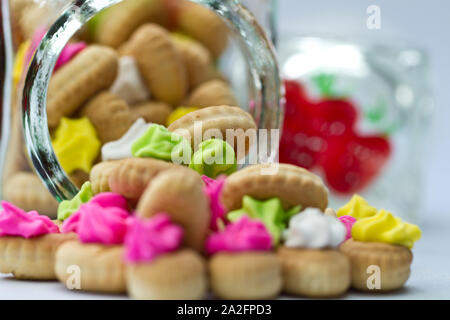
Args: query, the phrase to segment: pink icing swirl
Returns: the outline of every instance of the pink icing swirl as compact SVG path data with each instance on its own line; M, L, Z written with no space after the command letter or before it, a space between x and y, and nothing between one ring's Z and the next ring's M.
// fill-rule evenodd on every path
M81 242L86 243L118 244L123 243L127 227L126 221L129 216L126 200L123 196L115 193L105 192L94 196L88 203L82 204L78 210L65 220L62 226L62 232L66 233L71 232L76 232Z
M6 201L2 201L1 205L3 209L0 213L0 236L18 236L26 238L29 238L45 234L54 233L59 233L59 228L46 216L41 215L35 211L26 212Z
M348 215L344 215L339 217L338 218L344 225L346 229L346 235L345 240L347 240L351 238L352 236L352 227L356 220L354 217Z
M234 223L227 225L226 229L221 232L213 234L206 240L206 250L208 254L213 254L220 251L235 252L261 250L270 250L272 246L272 239L270 234L262 222L256 220L252 220L244 215L243 217Z
M130 218L128 222L128 230L125 239L125 260L131 263L151 261L161 254L174 251L179 247L182 241L183 231L181 227L173 224L170 220L168 215L164 213L160 213L149 219L143 220L139 218L135 217Z
M87 47L87 44L83 42L76 43L69 43L65 46L57 60L55 65L54 70L55 71L71 60L76 55ZM41 41L47 32L47 28L40 27L33 34L30 46L26 54L25 59L25 66L28 66L33 56Z
M223 188L226 178L226 176L220 176L215 180L203 174L202 178L205 183L204 192L210 199L210 205L211 215L210 228L213 232L218 230L218 221L221 220L223 221L225 218L225 209L220 199L221 192Z

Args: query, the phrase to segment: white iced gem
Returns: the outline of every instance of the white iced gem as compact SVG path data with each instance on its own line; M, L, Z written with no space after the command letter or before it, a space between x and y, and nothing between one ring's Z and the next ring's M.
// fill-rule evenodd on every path
M150 94L141 77L135 61L133 57L128 56L124 56L119 59L119 68L117 77L111 87L110 91L116 94L126 101L130 105L149 100Z
M345 239L346 233L345 226L336 218L324 215L319 209L313 208L308 208L291 218L288 229L284 232L283 236L287 247L308 248L316 249L328 247L337 247Z
M144 134L147 129L152 123L146 123L143 118L138 118L135 122L129 129L120 139L104 144L101 150L102 154L102 161L113 160L117 160L132 157L131 151L131 147L135 140Z

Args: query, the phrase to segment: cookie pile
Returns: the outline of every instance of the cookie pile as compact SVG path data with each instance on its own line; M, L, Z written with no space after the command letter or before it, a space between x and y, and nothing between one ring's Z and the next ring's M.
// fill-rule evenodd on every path
M209 288L214 297L226 299L262 299L275 298L283 292L294 296L324 298L342 296L350 287L369 292L384 292L401 288L409 277L412 258L411 248L421 235L419 227L404 222L384 209L378 210L357 195L336 212L328 207L328 192L319 177L304 169L291 165L279 164L276 172L271 175L261 174L267 165L253 165L227 176L221 175L215 180L185 166L151 158L128 158L99 163L94 169L96 176L84 184L77 196L60 204L58 212L59 223L33 212L28 213L4 201L0 215L0 272L12 273L17 279L57 279L69 289L113 293L128 293L130 297L140 299L198 299L207 297Z
M57 221L39 213L49 213L37 207L41 198L28 188L34 175L20 171L11 177L23 184L14 189L18 196L2 202L0 214L0 272L9 273L20 279L55 280L72 290L127 294L135 299L201 299L211 295L225 299L265 299L278 297L282 293L304 297L335 297L345 294L351 288L373 292L394 290L402 287L409 277L413 243L420 238L420 229L397 218L387 211L374 208L358 195L336 212L328 206L328 190L320 178L308 170L289 164L252 164L238 171L238 164L256 142L246 133L256 131L257 126L251 115L240 108L228 84L213 65L227 45L227 29L217 16L200 6L184 1L133 0L124 2L102 13L91 22L89 29L90 42L80 50L66 47L65 59L52 76L48 92L47 117L54 149L60 164L81 189L76 196L57 205Z
M226 79L216 67L216 62L228 46L228 27L214 12L185 0L126 0L97 14L66 46L57 61L49 86L47 101L47 121L55 152L59 162L74 184L80 187L88 178L93 165L109 158L116 150L117 144L112 144L102 149L107 143L118 141L137 122L159 124L167 127L186 114L213 106L239 106L237 101ZM18 48L14 71L17 94L13 111L11 139L4 171L4 199L28 211L35 209L51 217L55 217L58 204L38 179L26 154L22 136L19 110L21 95L19 83L23 80L28 65L34 52L47 30L53 6L50 2L39 5L33 0L12 0L12 6L14 30ZM247 127L254 127L254 122L249 115L240 110L235 111L236 116L246 115ZM208 116L208 111L203 110L201 116ZM173 131L181 126L173 124ZM218 109L209 109L212 113ZM133 138L137 135L131 132Z

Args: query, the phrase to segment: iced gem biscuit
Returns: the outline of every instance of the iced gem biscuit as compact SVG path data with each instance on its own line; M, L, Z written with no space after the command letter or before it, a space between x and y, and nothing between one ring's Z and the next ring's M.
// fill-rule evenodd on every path
M138 203L136 211L137 216L146 218L151 217L161 212L167 213L172 221L178 224L184 228L184 241L187 246L196 250L202 252L204 248L204 243L210 222L211 216L209 205L209 200L203 191L203 183L199 174L188 168L180 167L164 171L151 180L141 197Z
M122 160L117 160L121 163L116 166L113 166L108 173L108 179L110 190L120 194L129 199L134 200L139 199L149 183L153 179L159 174L164 171L174 167L175 165L165 161L151 158L130 158Z
M115 51L109 48L95 45L91 45L80 53L72 60L57 71L50 80L47 103L47 114L48 124L50 128L55 128L63 116L69 116L76 112L79 107L86 101L100 91L111 86L117 75L118 65L118 57Z
M12 273L14 277L19 279L50 280L55 279L54 267L55 259L55 252L59 245L67 241L76 238L71 234L60 234L58 226L51 221L48 217L40 215L35 211L26 212L14 206L7 202L3 201L0 213L0 272L5 273Z
M163 102L150 101L146 101L132 106L130 108L131 117L134 121L139 118L143 118L146 122L150 123L154 123L162 125L165 125L168 118L172 111L172 107L169 105Z
M113 160L117 160L132 157L131 148L135 140L142 136L146 132L148 128L151 124L147 124L143 118L138 118L123 136L119 139L115 141L112 141L103 145L101 150L102 154L102 161Z
M227 178L222 195L222 201L228 211L240 209L242 204L242 200L245 195L250 196L255 199L262 200L273 198L279 198L282 202L284 209L289 209L300 204L302 208L311 207L315 207L323 210L327 207L328 199L328 191L320 178L307 170L293 165L285 164L278 164L278 168L274 174L262 174L269 166L260 164L258 165L252 165L238 171Z
M214 77L212 60L210 52L201 44L193 39L178 33L174 33L171 37L176 49L182 58L187 72L189 87L191 90L202 83L212 79Z
M224 21L214 12L198 4L195 4L188 1L177 2L178 7L176 23L177 29L199 41L210 51L214 59L218 58L227 46L228 42L228 29Z
M122 260L123 250L122 244L127 230L126 220L129 216L126 199L119 195L111 193L102 193L92 198L88 203L82 204L78 210L65 220L62 226L62 233L75 232L78 236L78 240L70 241L59 247L56 254L55 272L59 281L67 286L67 282L70 275L67 271L69 267L74 265L80 267L80 287L74 289L99 292L122 293L126 291L125 274L125 267Z
M199 145L203 140L207 140L213 138L224 140L233 146L238 160L242 158L247 154L251 144L256 143L256 125L254 119L246 112L238 107L220 106L214 106L191 112L177 120L168 127L169 131L175 132L183 136L190 142L193 149L197 151Z
M136 60L140 71L152 96L159 100L167 103L171 105L177 105L184 97L188 88L186 72L184 65L170 38L170 34L163 28L155 24L144 24L135 31L130 39L119 48L120 55L133 56Z
M125 241L125 255L127 274L127 290L131 297L137 299L199 299L205 296L207 285L206 267L203 259L197 252L187 249L177 251L181 245L183 232L181 228L173 224L165 213L160 213L149 219L134 218L130 221Z
M203 108L211 106L225 105L230 106L238 106L238 103L231 89L228 84L221 80L212 80L203 83L197 87L192 91L187 99L186 106Z
M352 235L353 239L349 239L340 246L340 250L349 257L352 265L352 286L358 290L371 291L388 291L401 288L408 279L410 274L410 267L412 260L412 256L411 249L415 241L419 240L421 236L421 232L418 226L406 223L384 210L380 210L377 214L371 217L358 219L352 227ZM376 265L379 269L379 281L371 281L368 269Z
M166 0L126 0L106 10L94 18L95 20L90 25L95 40L101 44L116 48L126 41L133 33L140 26L145 23L152 22L157 22L161 24L166 24L168 19L164 2Z
M46 188L36 174L29 172L19 172L6 179L4 191L4 199L27 211L35 210L53 218L56 217L56 214L58 203Z
M78 169L89 172L100 150L100 142L97 137L97 133L94 127L88 118L72 119L66 118L62 118L58 127L55 132L52 142L55 153L62 167L67 173L71 173Z
M222 174L227 175L231 174L237 170L237 162L233 148L225 141L217 139L211 139L204 141L199 145L199 149L193 154L189 167L192 169L213 179Z
M111 92L116 94L124 100L130 105L142 102L147 100L150 98L150 94L144 82L139 73L137 65L134 58L128 56L124 56L119 59L119 66L117 78L115 80L110 89Z
M281 266L280 262L276 254L270 251L272 247L272 243L271 236L261 222L249 219L248 217L244 216L237 222L227 225L226 229L209 237L206 246L208 252L213 255L209 261L209 269L211 288L214 294L218 297L224 299L267 299L276 297L282 288Z
M243 196L242 208L237 210L232 211L227 214L227 219L232 222L238 220L243 216L247 215L262 222L270 233L272 237L274 245L278 245L283 231L286 227L287 223L291 217L299 212L302 206L295 206L286 211L283 209L281 201L279 198L274 198L263 201L259 201L249 196Z
M278 249L278 255L282 262L283 267L284 291L290 294L319 298L340 296L348 290L351 281L350 272L350 263L346 256L335 249L345 238L346 231L344 225L335 218L324 215L318 208L308 208L291 218L289 228L284 232L285 245Z
M123 136L126 131L128 130L132 123L130 109L126 102L118 96L108 91L103 91L91 99L80 111L80 115L89 119L94 126L102 144L118 139Z

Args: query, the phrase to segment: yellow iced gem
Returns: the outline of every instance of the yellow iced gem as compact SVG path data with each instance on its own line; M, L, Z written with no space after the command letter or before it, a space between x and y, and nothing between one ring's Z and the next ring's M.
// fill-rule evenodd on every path
M178 107L168 116L167 121L167 126L168 126L177 120L191 112L198 110L200 108L194 107Z
M419 240L421 236L421 229L416 225L403 222L400 218L394 216L389 212L383 209L381 209L376 215L358 220L352 227L352 237L354 240L368 242L381 242L405 246L411 249L413 246L415 241Z
M359 219L373 216L377 213L377 209L369 205L367 201L359 195L355 194L347 204L340 208L337 212L337 216L340 217L346 215L351 216L358 220Z
M52 142L55 153L62 167L67 173L71 173L77 169L80 169L86 172L89 172L99 152L101 145L94 127L88 118L72 119L66 118L62 118L55 132L54 138Z

